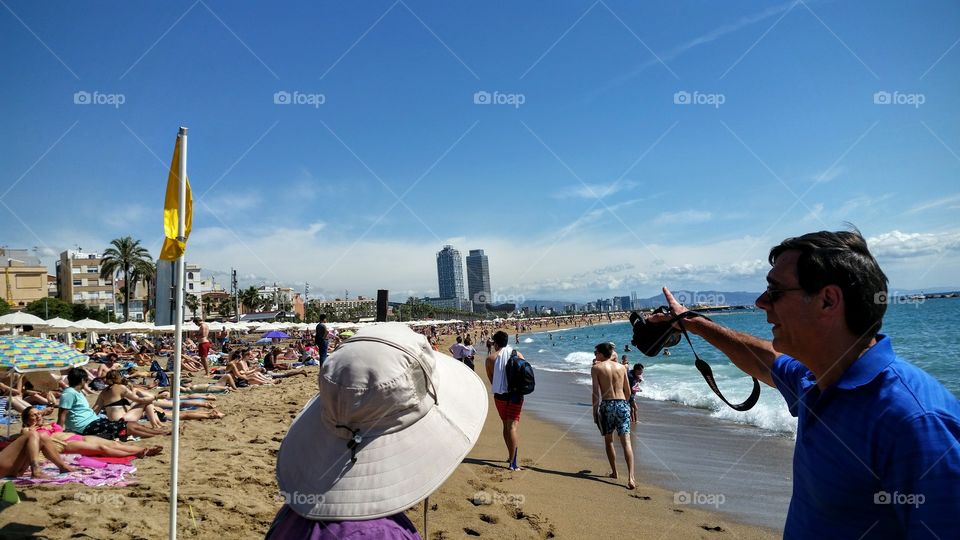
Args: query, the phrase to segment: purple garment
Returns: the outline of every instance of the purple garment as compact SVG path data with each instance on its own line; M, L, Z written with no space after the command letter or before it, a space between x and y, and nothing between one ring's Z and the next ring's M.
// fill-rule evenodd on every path
M412 522L402 512L382 518L360 521L317 521L304 518L284 505L278 512L266 536L266 540L326 540L359 539L422 540Z

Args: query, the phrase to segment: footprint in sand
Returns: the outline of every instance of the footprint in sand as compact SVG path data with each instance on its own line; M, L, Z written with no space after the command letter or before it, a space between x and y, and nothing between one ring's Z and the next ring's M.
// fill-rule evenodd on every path
M716 526L712 527L707 525L700 525L701 528L707 531L718 532L725 532L725 530L720 526Z
M651 500L651 496L645 496L637 494L631 494L630 497L642 500Z
M481 514L480 516L480 520L487 523L492 524L497 524L499 520L498 519L497 517L491 515L485 514Z
M469 536L481 536L481 534L477 531L468 527L467 527L463 529L465 534Z

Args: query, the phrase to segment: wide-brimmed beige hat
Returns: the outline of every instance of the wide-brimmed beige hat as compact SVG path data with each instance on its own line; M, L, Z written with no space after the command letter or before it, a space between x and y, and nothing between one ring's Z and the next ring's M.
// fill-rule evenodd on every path
M450 476L477 441L487 414L488 398L484 385L474 371L448 356L433 350L424 336L399 323L385 323L360 330L331 354L321 369L319 392L295 419L281 445L277 463L277 479L284 501L299 515L314 520L352 520L373 519L399 513L427 497Z

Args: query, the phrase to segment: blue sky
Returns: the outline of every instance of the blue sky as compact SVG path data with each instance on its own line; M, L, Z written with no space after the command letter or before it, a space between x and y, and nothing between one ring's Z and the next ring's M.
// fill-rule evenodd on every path
M133 235L157 253L162 236L161 203L177 126L189 126L189 172L197 202L188 260L223 273L236 266L249 283L311 284L311 297L390 289L394 298L437 293L435 254L445 243L488 252L494 296L582 300L617 294L654 294L661 285L698 290L761 290L768 248L787 237L853 222L864 232L896 290L955 285L960 252L960 8L955 2L674 2L650 5L625 2L197 2L64 4L4 0L0 15L0 50L6 62L0 101L6 127L0 135L0 244L39 249L46 257L67 248L102 249L113 237Z

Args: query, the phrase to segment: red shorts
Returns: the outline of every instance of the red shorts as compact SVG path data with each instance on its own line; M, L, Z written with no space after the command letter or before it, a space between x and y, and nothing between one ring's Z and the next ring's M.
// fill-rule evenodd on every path
M204 359L208 356L211 346L211 342L204 342L199 344L199 354L202 359Z
M522 399L517 403L504 399L494 398L496 408L501 419L507 421L519 421L523 403Z

